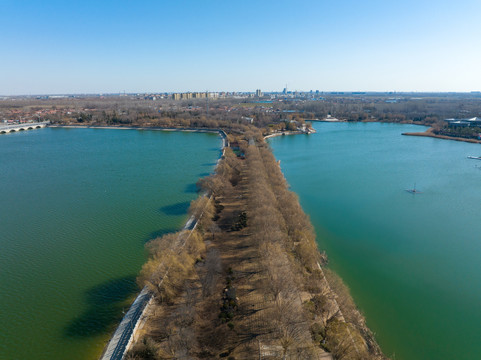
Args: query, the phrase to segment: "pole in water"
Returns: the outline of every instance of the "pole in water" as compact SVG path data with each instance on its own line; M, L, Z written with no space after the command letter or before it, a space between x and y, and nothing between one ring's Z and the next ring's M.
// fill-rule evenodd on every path
M422 192L417 190L416 189L416 183L414 183L414 185L413 189L406 189L406 191L413 194L418 194Z

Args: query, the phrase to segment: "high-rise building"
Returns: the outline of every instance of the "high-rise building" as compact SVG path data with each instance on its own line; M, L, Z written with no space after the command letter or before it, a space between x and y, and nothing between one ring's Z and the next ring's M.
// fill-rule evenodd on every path
M171 97L172 97L173 100L180 100L193 99L193 98L197 99L204 98L215 98L219 97L219 93L205 91L207 92L194 92L176 93L172 93Z
M259 89L257 89L256 92L256 97L262 97L263 95L261 90Z
M192 97L197 98L205 98L207 94L206 92L197 92L193 94L194 96Z

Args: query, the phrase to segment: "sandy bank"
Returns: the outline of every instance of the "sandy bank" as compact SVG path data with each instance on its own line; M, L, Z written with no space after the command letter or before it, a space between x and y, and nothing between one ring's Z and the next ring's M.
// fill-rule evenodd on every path
M288 135L293 135L304 134L309 135L307 134L315 133L315 130L309 132L299 131L288 131L277 133L271 134L263 137L266 139L279 136Z
M463 138L459 137L454 137L443 135L439 135L434 133L432 128L430 128L424 132L418 132L402 133L402 135L413 136L429 137L448 140L452 140L465 142L472 143L481 143L481 140Z

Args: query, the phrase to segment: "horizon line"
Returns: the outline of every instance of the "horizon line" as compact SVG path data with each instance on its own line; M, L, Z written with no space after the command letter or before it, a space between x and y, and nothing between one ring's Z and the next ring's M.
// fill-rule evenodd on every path
M46 93L24 94L0 94L0 97L23 97L46 96L84 96L125 95L158 94L192 93L230 93L251 94L255 94L256 90L251 91L235 90L207 91L146 91L124 92L83 92L61 93ZM455 91L438 91L402 90L375 91L367 90L313 90L289 90L287 94L300 93L309 93L338 94L410 94L481 94L481 91L477 90ZM273 90L269 90L265 91L261 90L263 94L283 94L283 91Z

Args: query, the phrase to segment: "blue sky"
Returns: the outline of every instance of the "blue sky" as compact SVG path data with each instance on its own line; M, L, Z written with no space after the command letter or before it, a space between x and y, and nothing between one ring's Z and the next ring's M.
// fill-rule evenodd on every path
M192 1L108 1L58 1L0 0L0 95L29 94L126 92L215 91L281 91L286 84L293 90L356 91L466 91L481 90L481 0L438 1L428 0L386 0L250 1L202 0Z

